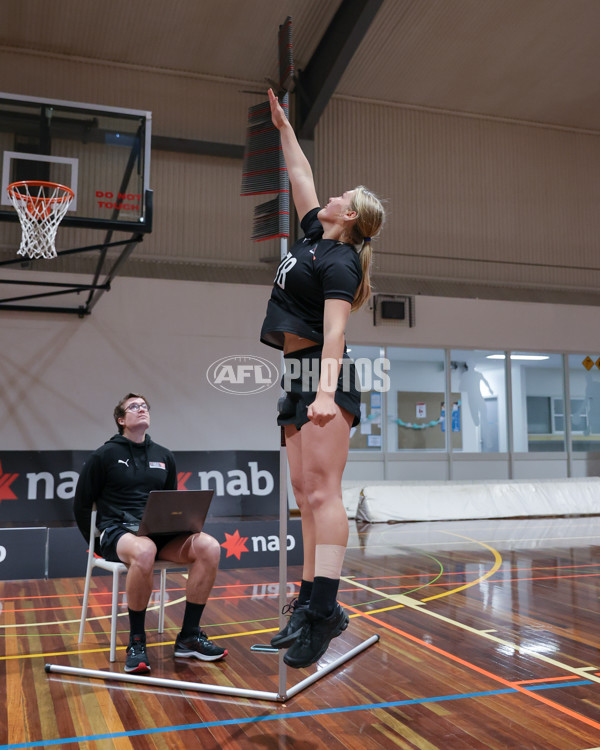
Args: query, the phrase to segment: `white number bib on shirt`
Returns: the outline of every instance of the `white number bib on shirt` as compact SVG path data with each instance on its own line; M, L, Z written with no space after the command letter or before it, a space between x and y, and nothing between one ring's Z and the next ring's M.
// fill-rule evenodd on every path
M276 283L281 289L285 289L285 282L287 273L294 267L298 260L289 253L286 256L281 262L277 270L277 271L274 283Z

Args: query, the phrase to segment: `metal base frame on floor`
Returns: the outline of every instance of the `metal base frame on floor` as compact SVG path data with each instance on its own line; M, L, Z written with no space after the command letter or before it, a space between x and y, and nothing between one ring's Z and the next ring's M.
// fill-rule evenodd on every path
M141 684L173 689L196 691L245 698L278 702L285 702L303 690L375 643L379 640L379 635L374 635L315 673L284 692L270 692L214 685L180 680L157 678L137 675L48 664L44 666L47 673L54 673ZM280 664L284 664L282 653L279 658Z

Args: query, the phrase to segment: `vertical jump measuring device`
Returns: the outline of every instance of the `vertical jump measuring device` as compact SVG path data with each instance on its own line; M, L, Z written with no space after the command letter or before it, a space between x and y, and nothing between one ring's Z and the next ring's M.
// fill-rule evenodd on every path
M287 255L290 207L289 198L289 180L280 143L279 131L272 125L269 101L249 108L247 135L245 147L241 195L255 195L276 194L275 198L255 207L252 239L256 242L279 237L281 260ZM47 664L45 668L47 673L57 673L201 692L261 700L284 702L380 640L378 635L373 635L343 655L287 690L287 668L283 660L284 650L278 650L278 692L270 692L144 676ZM286 603L287 575L287 530L288 508L287 485L287 457L283 427L281 427L280 456L279 549L279 607L280 613ZM294 70L292 44L292 19L288 17L279 29L279 84L277 94L283 109L288 116L290 90L294 80ZM280 627L285 624L284 615L280 614Z

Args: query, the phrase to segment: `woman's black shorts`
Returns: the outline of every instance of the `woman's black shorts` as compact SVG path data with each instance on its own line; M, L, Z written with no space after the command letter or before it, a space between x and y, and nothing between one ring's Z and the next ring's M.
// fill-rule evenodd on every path
M285 370L281 383L287 395L279 400L277 424L282 425L295 425L298 430L309 421L307 413L308 406L315 400L321 369L322 346L315 346L302 350L293 352L284 356ZM334 398L337 404L354 416L352 427L360 423L360 394L355 366L353 361L345 351L338 379L338 384Z

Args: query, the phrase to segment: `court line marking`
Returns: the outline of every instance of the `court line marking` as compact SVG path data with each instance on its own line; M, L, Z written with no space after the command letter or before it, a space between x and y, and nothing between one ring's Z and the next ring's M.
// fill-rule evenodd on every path
M365 704L300 712L282 713L252 717L241 717L237 719L217 720L199 723L160 727L84 736L1 745L0 750L23 750L27 748L41 747L116 739L128 737L163 734L227 726L236 726L240 725L318 716L359 711L372 711L406 706L502 695L514 694L519 691L513 688L504 688L488 691L482 691L464 694L454 694L371 704ZM568 683L568 685L558 685L538 686L524 692L590 684L587 680L576 683ZM600 748L591 748L588 750L600 750Z
M485 580L495 573L500 567L503 561L499 552L487 544L474 539L451 532L442 532L444 533L470 541L483 547L492 553L495 562L488 572L486 573L478 579L451 590L425 598L420 601L425 602L444 597L467 589Z
M547 683L554 682L558 682L562 680L575 680L579 678L576 676L566 677L563 675L555 677L548 678L550 677L532 679L528 680L521 680L515 681L515 684L524 685L531 685Z
M502 562L502 558L499 552L485 543L462 535L463 539L467 539L489 550L492 554L495 561L490 570L478 579L456 588L418 601L412 599L404 594L390 595L367 586L351 578L341 577L345 582L367 591L377 593L382 597L396 602L401 606L405 606L461 629L504 646L511 648L518 652L532 657L580 677L584 676L600 684L600 677L593 675L589 675L588 671L598 667L590 667L576 668L533 650L523 647L494 635L488 629L484 630L474 628L433 611L424 606L425 603L466 589L487 579L498 570ZM369 613L360 613L368 619L372 619ZM462 536L452 532L441 532L456 536Z
M525 688L516 683L496 675L481 667L410 634L363 612L365 618L402 637L455 662L506 686L528 695L554 709L594 728L600 730L600 723L555 702L535 694L531 689ZM440 619L477 634L477 631L469 626L464 626L440 615ZM556 662L536 652L530 652L532 656L561 666L560 662ZM591 682L600 682L600 678L596 678L587 672L583 678ZM437 615L423 608L416 607L417 611L436 617ZM566 670L576 674L580 671L564 665ZM493 636L483 636L496 640Z
M419 609L429 615L445 621L460 628L488 638L507 645L522 653L527 653L539 659L559 666L576 675L581 672L592 669L597 669L597 667L587 667L577 670L536 652L531 651L494 637L489 636L489 631L480 631L423 608L423 603L472 586L493 574L496 571L492 569L479 579L449 592L434 596L420 602L416 602L405 595L384 595L379 591L363 585L351 579L341 578L350 584L374 592L379 596L396 601L400 600L399 604L388 609L394 609L404 606ZM370 613L358 612L352 607L346 605L348 609L353 610L356 616L365 617L387 629L415 642L424 647L440 654L496 681L508 686L509 690L493 691L495 693L519 692L532 695L534 688L525 688L516 683L512 683L456 656L425 642L373 617ZM540 696L533 696L545 704L582 722L599 729L600 725L584 716ZM68 738L60 740L1 746L0 748L39 747L48 744L56 744L79 741L85 738ZM141 730L113 735L105 735L89 738L96 739L124 736L133 736L143 733L156 733L156 731L174 731L173 727L165 730ZM413 702L423 702L436 700L435 699L421 699L405 702L398 702L391 705L401 705ZM591 682L600 682L600 678L593 680L591 675L585 674L586 679L581 684L591 684ZM232 720L224 722L225 724L238 723L246 723L256 719ZM471 540L486 547L501 559L498 553L486 544ZM333 709L333 711L348 710L361 710L362 707L351 707L347 709ZM325 711L319 712L305 712L305 715L314 716ZM176 730L193 728L195 725L184 725ZM265 629L254 633L271 632L275 629ZM553 685L546 688L537 687L537 689L549 689L563 685ZM294 714L280 716L284 718L293 718ZM262 721L272 718L281 718L280 717L262 717ZM198 725L198 728L216 724L212 723L205 725ZM565 683L565 686L572 686L577 683ZM215 636L214 638L232 637L228 635L224 636ZM80 650L72 653L85 653ZM23 658L22 655L15 658ZM469 694L473 697L477 694ZM379 707L375 704L373 708Z
M494 563L490 569L486 573L474 580L450 590L426 598L422 600L416 600L408 599L414 606L420 606L429 601L451 595L467 589L480 583L490 577L497 572L503 561L501 556L498 551L483 542L478 541L469 537L463 536L462 538L484 547L490 551L494 559ZM357 586L371 592L375 592L382 598L398 601L403 604L402 598L409 598L404 594L391 595L359 583L357 579L341 576L340 579L349 584ZM452 532L441 532L451 534L454 536L461 536Z
M398 603L398 605L407 607L445 623L512 649L524 655L530 656L565 671L580 677L584 676L589 679L600 684L600 677L588 674L587 670L599 668L597 667L573 667L550 657L528 648L498 637L486 630L480 630L433 611L424 606L425 600L417 602L404 595L388 595L388 598ZM357 587L371 592L371 588L355 582ZM360 613L367 619L371 619L370 613Z
M7 624L5 623L0 624L0 630L16 629L25 628L71 624L80 622L80 617L75 619L55 621L20 623ZM91 617L86 617L86 622L102 620L111 618L111 614ZM185 601L185 596L171 602L165 603L165 609L169 606ZM160 608L160 604L146 608L149 611L155 611ZM117 613L117 617L123 617L128 615L127 611ZM11 610L6 610L7 614Z
M541 541L548 542L558 541L564 544L565 541L580 540L589 540L591 539L598 540L599 534L588 535L561 537L551 537L545 538ZM442 541L446 544L451 545L456 545L460 542L451 542L444 540L416 543L405 542L399 539L403 548L411 548L415 547L420 548L428 546L439 545ZM496 544L500 543L515 544L516 541L520 544L527 542L540 542L539 537L532 537L515 540L514 538L502 539L494 539L488 540ZM389 543L373 544L369 543L368 547L371 549L385 548L389 547ZM359 550L363 549L360 544L349 546L348 549L352 549ZM453 533L439 530L439 534L448 533Z
M341 577L342 580L351 586L358 587L375 594L381 599L387 599L397 603L392 607L380 608L367 613L351 608L354 613L351 617L365 617L382 612L389 611L404 606L416 609L423 606L426 602L454 594L474 586L490 577L498 570L502 563L502 558L498 551L486 544L475 539L447 531L441 531L443 533L462 538L487 549L491 552L494 558L494 565L485 574L474 580L453 589L431 596L419 601L412 599L405 594L388 594L360 583L355 578ZM426 613L460 628L490 639L520 652L529 654L579 676L589 669L598 669L594 667L584 667L577 670L543 655L538 652L528 651L519 646L491 635L493 630L479 630L437 614L425 608ZM80 650L35 654L0 655L0 661L22 658L32 658L61 655L105 652L106 648ZM248 635L257 635L272 632L277 628L267 628L248 632L233 634L237 637ZM52 625L69 624L80 620L68 620L49 623L36 623L36 625ZM4 625L5 628L19 628L32 627L33 623L23 623L19 624ZM87 619L94 620L107 619L111 615L104 615ZM214 640L234 636L231 634L210 637ZM179 603L186 598L183 597L167 604L169 605ZM170 641L150 645L156 646L163 645L171 645ZM124 612L117 616L123 616L128 613ZM600 682L600 677L594 680Z
M431 580L412 588L410 584L404 585L397 583L376 589L384 597L386 589L409 589L401 593L408 595L426 588L432 588L452 586L453 581L437 582L444 573L440 572ZM595 577L600 576L600 571L596 573L576 573L561 575L505 578L499 579L503 583L534 581L559 580L570 578ZM7 609L11 614L20 613L36 613L60 610L65 611L70 609L80 611L81 605L75 604L58 607L26 607L18 609ZM212 601L220 600L257 598L252 593L234 596L220 597L211 597ZM89 608L108 608L110 602L97 602L89 603ZM54 621L38 621L26 623L31 627L54 624ZM181 602L185 597L165 602L165 608ZM377 577L365 579L348 576L347 580L387 580ZM0 631L4 628L23 627L23 624L4 625L0 621ZM466 583L472 585L480 582L484 579L481 576L475 579ZM85 618L91 620L108 619L110 615ZM110 595L111 592L97 592L96 596ZM79 623L79 618L60 623ZM277 598L277 594L267 594L264 598ZM148 607L149 611L158 609L159 604ZM458 575L465 576L463 572L449 573L449 575ZM123 616L128 613L119 611L117 616ZM456 588L445 594L454 593L460 589ZM347 592L352 589L340 589L340 593ZM364 602L359 606L363 606L373 602Z
M82 598L82 592L74 592L69 594L52 594L0 596L0 603L4 602L33 601L37 599L49 600L56 599ZM562 565L514 567L505 568L506 572L573 569L594 567L600 568L600 563L586 563ZM372 580L385 581L399 580L422 577L423 573L406 573L406 574L371 576L352 576L355 580L366 581ZM211 591L215 592L219 589L242 588L249 588L253 586L278 586L278 582L268 581L215 585ZM108 597L112 595L111 589L103 591L96 590L90 591L90 606L102 606L101 603L92 604L91 599L104 596ZM465 571L444 571L442 576L465 576ZM182 586L166 588L166 592L169 593L186 590ZM278 592L261 594L265 598L278 598ZM254 595L242 594L244 595L217 598L247 598ZM428 553L424 552L425 556L430 557L440 564L439 560ZM293 584L299 586L301 582L297 581L288 581L288 584ZM158 594L160 589L153 589L153 593ZM520 578L509 580L526 580ZM123 590L120 594L126 593Z
M91 649L78 649L67 651L35 653L33 654L18 654L4 655L0 656L0 661L41 658L46 658L52 656L62 656L84 654L109 652L110 646ZM243 633L230 633L222 635L210 635L211 641L227 638L237 637L245 635L255 635L278 630L276 627L265 630L248 631ZM166 646L173 645L175 640L152 643L148 643L146 649L161 646ZM118 646L117 651L125 649L127 646Z
M47 652L24 654L16 654L0 655L0 662L4 661L25 659L46 658L52 656L65 656L109 652L110 646L100 647L101 648L65 650L58 652ZM210 636L211 641L230 638L237 638L267 634L276 632L280 626L249 630L236 633L229 633ZM147 648L151 648L161 646L169 646L174 644L174 640L146 644ZM397 609L403 605L395 605L391 607L370 611L369 614L374 614ZM363 617L366 613L358 611L354 612L356 613L348 615L352 618ZM126 649L125 645L117 647L117 650ZM219 625L203 626L207 628L217 627ZM179 631L179 627L173 629Z
M482 543L495 555L496 563L487 573L475 580L456 588L423 600L424 602L460 591L475 585L496 572L502 563L502 559L498 552ZM359 583L355 579L342 577L340 578L352 586L357 586L376 593L379 599L388 599L395 601L398 596L406 596L406 594L400 595L393 595L385 594L376 589L371 588ZM0 625L0 629L5 628L22 628L45 625L57 625L75 623L79 623L79 619L44 623L23 623L7 625ZM0 661L18 658L32 658L58 655L57 653L0 656ZM242 635L255 635L272 632L278 628L267 628L265 629L235 634L236 638ZM66 655L84 653L99 653L109 649L100 648L87 651L76 650L59 652ZM398 604L392 607L371 610L370 614L377 614L404 605ZM93 620L110 619L110 614L87 619ZM350 616L357 617L363 616L367 613L354 610L355 614ZM233 637L224 635L222 636L211 636L212 640L225 637ZM172 602L174 604L183 601L185 596ZM463 537L476 544L480 543L468 537ZM123 616L128 613L124 612L117 616ZM151 644L155 645L166 645L164 644ZM157 609L158 605L153 609Z

